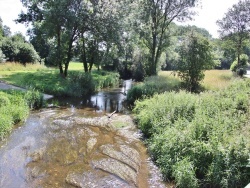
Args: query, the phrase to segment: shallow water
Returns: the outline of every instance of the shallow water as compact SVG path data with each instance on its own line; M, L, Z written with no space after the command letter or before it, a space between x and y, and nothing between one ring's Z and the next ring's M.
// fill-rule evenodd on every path
M23 126L16 129L6 140L1 142L0 155L0 188L51 187L138 187L167 187L162 183L160 173L148 157L146 148L140 139L140 135L137 129L136 129L130 116L116 113L109 119L105 114L115 111L121 112L126 111L122 99L120 91L125 88L121 88L110 92L104 91L92 97L91 100L96 98L98 110L94 107L87 107L77 103L68 103L66 107L54 109L45 109L32 113ZM109 101L116 101L115 105L106 105L105 98ZM116 99L114 92L118 95ZM117 124L120 128L116 128Z

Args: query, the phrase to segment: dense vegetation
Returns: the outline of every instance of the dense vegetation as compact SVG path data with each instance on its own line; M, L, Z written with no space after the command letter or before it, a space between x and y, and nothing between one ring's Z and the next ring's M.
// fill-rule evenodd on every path
M34 109L42 107L44 102L43 101L43 97L39 92L30 90L30 91L25 92L17 91L13 91L9 90L11 91L0 91L0 140L4 138L12 129L14 125L23 121L26 119L29 113L29 109Z
M250 0L240 1L227 11L224 17L217 22L220 28L221 39L213 39L209 32L204 29L193 26L177 26L174 21L184 21L192 18L195 13L192 8L197 7L198 0L188 1L184 0L166 1L137 0L131 1L101 0L97 1L87 0L56 0L52 1L38 0L21 0L27 12L20 12L17 22L31 25L29 32L30 41L26 41L24 37L20 34L11 35L9 28L3 25L0 18L0 63L5 61L18 62L24 64L38 62L52 68L41 68L29 71L14 71L1 76L9 82L20 86L33 88L46 93L58 96L69 96L80 97L85 96L103 87L111 86L118 83L118 71L121 78L132 78L138 81L146 81L133 87L128 93L128 101L133 103L138 99L142 99L135 103L134 111L139 127L144 133L149 149L156 163L161 169L166 179L174 180L179 187L242 187L249 183L249 170L246 166L249 158L249 94L250 81L239 81L230 87L225 87L233 75L221 75L224 85L218 87L227 89L212 91L206 91L200 94L192 94L185 91L179 91L181 87L192 92L199 91L205 70L212 68L232 70L242 76L246 71L250 53L249 33L250 29ZM0 92L0 126L2 130L1 137L8 133L12 124L20 122L27 117L28 106L35 108L41 106L39 94L27 93L28 94ZM186 85L181 84L180 80L172 77L156 76L160 69L175 70ZM72 59L82 62L82 70L69 70ZM214 85L204 85L204 89L214 89ZM13 68L4 66L10 70ZM116 72L106 72L108 70Z
M250 176L249 169L247 167L249 156L250 147L249 126L249 108L250 98L249 94L250 80L244 81L236 81L232 86L220 91L214 92L207 92L197 95L182 91L178 93L174 92L169 92L162 94L158 94L151 98L141 101L137 101L134 111L138 125L144 134L151 154L155 162L160 168L165 178L171 180L175 180L178 187L243 187L249 183Z
M26 67L22 69L19 64L6 63L1 65L0 66L0 74L2 74L4 80L10 83L21 87L34 89L44 93L51 94L55 96L64 96L81 97L89 95L105 87L110 87L118 85L119 81L119 74L114 72L101 71L92 71L92 73L85 73L81 71L83 65L79 63L72 63L72 70L70 70L67 78L60 77L58 71L53 68L47 68L43 66L35 65Z
M10 27L3 25L2 20L0 17L0 63L7 61L14 62L18 62L24 65L26 65L26 63L34 63L40 61L40 58L38 54L34 48L33 45L26 41L25 37L20 33L16 33L13 35L11 35Z

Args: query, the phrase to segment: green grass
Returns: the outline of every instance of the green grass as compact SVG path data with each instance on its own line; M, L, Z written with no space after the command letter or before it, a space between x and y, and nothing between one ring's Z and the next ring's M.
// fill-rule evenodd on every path
M135 101L139 99L150 97L156 94L162 93L168 91L177 90L180 88L180 84L181 84L180 80L171 76L167 75L169 76L154 76L146 78L144 82L142 83L137 84L131 88L128 92L127 96L127 100L130 104L134 104Z
M227 87L236 79L232 71L228 70L209 70L205 71L205 77L203 81L201 82L201 86L207 90L214 90L214 91L226 88ZM170 71L160 71L159 74L159 76L174 78L179 79L177 76L178 75L174 76L174 72Z
M102 71L98 71L96 70L91 73L84 73L82 69L82 63L70 63L70 65L67 78L63 78L59 76L59 72L57 69L49 68L38 69L30 67L26 70L22 68L17 64L13 64L12 70L0 69L0 74L1 78L9 83L22 87L27 88L32 88L48 94L51 94L57 96L70 96L79 97L88 95L105 87L111 87L118 84L119 78L117 73Z
M134 85L131 90L129 90L127 97L127 99L130 104L134 104L135 101L139 99L146 98L153 96L153 95L170 91L178 91L181 87L182 89L182 85L181 81L175 73L171 71L160 71L158 75L159 76L154 76L146 78L144 82ZM236 79L233 74L230 70L210 70L205 72L205 77L203 81L201 83L201 87L202 91L205 90L211 90L215 91L226 88L227 87Z
M12 129L14 125L25 120L27 117L29 113L29 109L31 109L40 108L43 104L43 98L41 94L39 92L30 90L26 92L8 90L10 91L1 91L0 89L0 140L4 138Z
M167 92L142 101L137 101L133 111L135 115L138 126L144 134L151 154L155 162L160 168L165 178L171 180L175 180L177 187L244 187L249 183L250 175L250 168L248 167L250 158L250 138L249 117L250 91L249 93L250 80L242 80L235 81L224 89L214 92L208 91L201 94L192 94L184 91L178 92Z

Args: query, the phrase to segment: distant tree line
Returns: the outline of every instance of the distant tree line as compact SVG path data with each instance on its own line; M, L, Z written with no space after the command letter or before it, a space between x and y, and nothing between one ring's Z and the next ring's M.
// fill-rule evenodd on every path
M57 66L62 76L67 77L69 64L73 59L83 63L83 70L90 73L94 66L98 69L115 70L119 72L122 78L128 78L132 77L137 80L142 80L147 76L156 75L158 70L177 70L179 64L182 60L180 52L185 42L191 35L199 36L208 41L210 48L213 61L213 68L224 69L229 69L232 63L237 59L238 63L241 54L250 55L250 46L248 34L248 24L249 0L241 1L230 9L223 19L217 22L221 29L221 39L214 39L207 30L193 26L180 26L175 24L175 21L183 21L191 19L195 13L192 8L198 6L199 0L154 1L148 0L141 1L139 0L132 1L128 0L120 1L112 0L108 1L104 0L55 0L51 1L43 0L22 0L23 5L27 8L27 12L21 12L16 22L33 25L28 32L30 42L34 47L41 59L47 66ZM38 59L38 56L34 54L31 58L21 61L19 56L12 56L7 54L3 49L19 48L21 41L21 36L18 45L9 46L17 40L12 37L2 40L2 52L8 59L6 60L23 62ZM14 54L28 48L28 43L22 41L26 44L21 49L9 54ZM2 36L6 36L2 25ZM238 22L242 29L236 28ZM31 45L29 45L31 51Z
M37 62L41 59L40 58L38 54L34 48L32 44L29 43L21 33L16 33L13 35L11 35L10 27L3 25L1 17L0 19L0 63L6 61L14 62L18 62L25 65L27 63L33 63Z

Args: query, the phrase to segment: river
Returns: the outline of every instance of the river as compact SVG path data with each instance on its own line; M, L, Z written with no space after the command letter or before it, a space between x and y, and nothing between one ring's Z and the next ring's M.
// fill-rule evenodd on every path
M135 126L124 101L127 91L131 86L131 81L124 81L120 88L116 88L104 90L86 99L57 99L58 108L48 108L32 112L27 120L21 125L15 128L7 139L0 142L0 188L7 188L60 187L64 188L82 187L86 188L101 187L138 187L142 188L151 187L167 187L161 180L161 175L148 156L146 147L141 140L141 135Z

